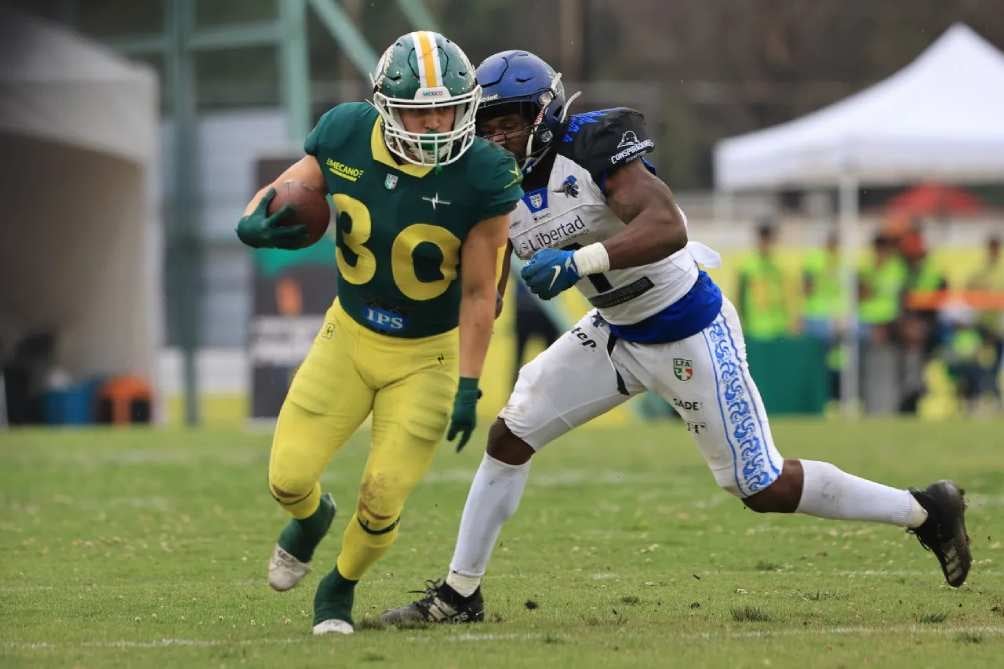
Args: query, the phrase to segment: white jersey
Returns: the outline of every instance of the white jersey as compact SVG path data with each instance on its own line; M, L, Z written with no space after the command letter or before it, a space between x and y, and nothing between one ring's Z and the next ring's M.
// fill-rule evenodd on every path
M661 395L682 416L720 486L745 498L767 487L780 475L783 459L774 445L763 404L748 369L743 336L736 311L707 275L698 271L697 262L714 267L720 260L716 253L694 241L674 255L651 264L587 276L576 285L595 307L572 328L523 368L501 416L510 431L536 450L569 430L647 390ZM611 238L625 226L608 207L601 187L609 170L641 157L655 146L646 136L640 113L624 108L574 115L563 130L547 186L526 192L511 218L510 239L519 258L528 259L541 248L575 248Z
M536 251L546 248L572 249L609 239L626 226L608 206L600 184L606 171L614 167L638 159L654 147L652 140L645 138L641 115L632 110L621 108L577 115L570 119L569 126L576 130L562 138L546 187L527 191L511 216L509 236L518 257L527 261ZM690 248L684 248L670 256L649 264L590 275L582 279L575 285L608 322L620 325L634 324L666 308L688 293L698 279L698 267Z

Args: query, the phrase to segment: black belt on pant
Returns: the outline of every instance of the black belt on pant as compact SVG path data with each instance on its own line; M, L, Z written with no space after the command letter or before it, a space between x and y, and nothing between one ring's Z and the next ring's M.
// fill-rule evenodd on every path
M612 357L612 353L619 338L614 334L610 332L606 348L607 352L615 371L618 392L628 397L630 392L626 389L626 385L622 376L613 363Z

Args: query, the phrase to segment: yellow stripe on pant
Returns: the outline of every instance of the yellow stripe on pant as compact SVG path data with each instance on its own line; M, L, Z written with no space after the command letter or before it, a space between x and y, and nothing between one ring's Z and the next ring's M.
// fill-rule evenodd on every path
M393 338L366 329L345 313L336 300L327 313L324 322L303 364L299 367L278 417L269 464L269 487L274 498L296 518L306 518L317 510L321 493L319 477L330 459L372 411L372 446L362 477L356 510L345 531L337 566L343 576L356 581L389 547L397 537L396 525L408 495L425 474L448 422L458 377L458 330L420 339Z

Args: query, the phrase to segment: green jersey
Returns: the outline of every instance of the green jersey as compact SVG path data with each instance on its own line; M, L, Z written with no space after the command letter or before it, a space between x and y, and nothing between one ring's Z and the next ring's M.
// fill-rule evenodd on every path
M305 141L305 152L316 157L324 175L336 226L337 291L341 305L352 318L369 329L393 336L408 338L425 337L450 330L458 325L460 300L461 248L469 230L481 220L510 212L522 196L521 173L512 155L490 142L478 138L457 162L438 168L396 162L385 145L378 112L367 103L347 103L336 106L323 115Z

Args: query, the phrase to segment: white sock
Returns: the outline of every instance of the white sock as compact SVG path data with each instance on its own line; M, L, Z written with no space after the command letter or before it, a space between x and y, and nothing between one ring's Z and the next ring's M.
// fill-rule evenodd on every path
M463 596L470 596L478 587L503 524L517 509L529 474L530 462L519 465L506 464L492 457L486 453L472 482L462 516L456 545L446 583Z
M927 513L909 491L893 488L846 473L830 463L807 460L800 460L804 474L802 495L796 512L814 516L833 519L876 521L907 527L917 527L927 519Z

